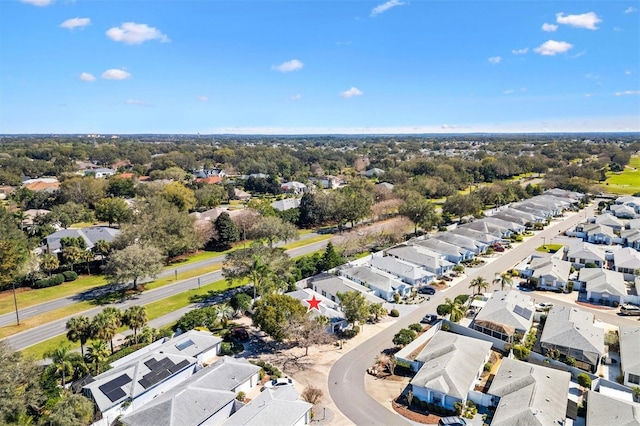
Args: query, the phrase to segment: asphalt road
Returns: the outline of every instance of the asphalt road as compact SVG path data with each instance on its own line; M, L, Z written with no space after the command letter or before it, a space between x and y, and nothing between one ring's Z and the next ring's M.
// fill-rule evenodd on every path
M84 300L91 300L97 291L102 291L98 288L66 297L53 300L21 309L18 305L20 319L22 320L54 310L62 308ZM193 270L217 264L221 264L225 259L225 255L218 256L185 265L177 264L171 268L167 268L160 273L157 278L171 277L175 275L176 270L178 273L178 279L180 279L180 274ZM7 314L0 315L0 327L14 324L16 321L15 311ZM306 254L304 250L294 249L288 252L293 257L300 255ZM318 236L315 232L300 237L300 242ZM323 241L312 246L322 248L327 242ZM141 280L141 283L152 281L152 279ZM170 284L165 287L169 287L176 284Z
M585 218L584 211L563 220L552 224L536 235L517 245L512 249L492 262L479 268L467 269L467 276L458 283L445 291L436 293L430 300L392 325L347 353L336 362L329 373L328 381L330 394L338 409L356 425L407 425L412 424L402 417L384 407L367 394L364 385L365 370L374 364L375 357L385 349L392 347L392 338L402 328L406 328L409 324L416 323L426 314L436 312L436 307L443 302L445 298L453 298L460 294L469 294L469 284L474 277L481 276L491 283L495 275L510 269L522 260L535 252L535 248L543 244L544 238L548 243L554 237L575 225ZM598 319L615 324L639 325L635 319L617 316L614 312L585 307L580 308L593 312ZM536 293L531 295L538 301L551 301L557 306L562 305L571 306L571 303L559 301L553 298ZM591 206L587 207L587 215L592 215L596 205L594 202Z
M145 305L171 296L180 293L198 289L198 278L200 278L200 284L204 285L224 279L221 270L196 277L180 281L152 290L146 291L137 296L123 302L100 306L74 315L84 315L90 318L100 312L107 306L114 306L122 310L134 305ZM66 323L69 317L64 317L51 322L16 334L2 339L18 351L47 339L66 333ZM48 310L60 308L78 302L77 295L67 298L59 299L19 311L21 318L42 314ZM324 240L286 251L290 256L294 257L308 254L323 248L329 240ZM181 272L221 262L225 259L223 255L178 268L178 279ZM155 326L160 323L168 324L177 314L172 313L167 316L159 318L154 321ZM2 319L11 324L15 323L15 313L2 315ZM175 272L171 270L162 273L170 276ZM301 240L312 238L305 235ZM313 236L317 234L306 234Z

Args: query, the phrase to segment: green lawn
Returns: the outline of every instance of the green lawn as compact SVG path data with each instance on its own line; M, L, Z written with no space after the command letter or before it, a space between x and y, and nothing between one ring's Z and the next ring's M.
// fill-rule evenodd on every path
M555 253L559 250L562 249L563 245L559 244L547 244L536 248L536 251L543 252L551 253Z
M640 191L640 156L634 156L631 159L629 164L624 171L615 173L611 172L607 172L607 179L601 187L603 191L619 194L631 195Z
M82 276L75 281L70 282L66 282L59 286L45 288L36 290L29 288L21 288L16 290L16 296L19 309L22 309L42 303L59 298L73 295L87 290L93 288L105 285L106 281L103 276L93 275L95 276ZM8 290L0 293L0 314L6 314L15 310L12 291Z
M326 240L332 238L333 235L320 235L310 238L304 240L294 241L290 243L285 244L283 247L287 250L293 249L312 244L317 242Z

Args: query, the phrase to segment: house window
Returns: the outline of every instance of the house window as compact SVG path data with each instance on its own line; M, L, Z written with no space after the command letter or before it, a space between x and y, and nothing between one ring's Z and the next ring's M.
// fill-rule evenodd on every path
M634 384L639 385L640 383L640 376L630 373L628 375L628 382Z

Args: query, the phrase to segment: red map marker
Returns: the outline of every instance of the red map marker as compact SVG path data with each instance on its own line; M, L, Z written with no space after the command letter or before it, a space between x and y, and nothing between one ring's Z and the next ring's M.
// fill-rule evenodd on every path
M313 295L312 299L309 299L305 300L309 305L309 310L314 309L314 308L319 311L319 305L321 302L322 301L317 299L316 300L315 295Z

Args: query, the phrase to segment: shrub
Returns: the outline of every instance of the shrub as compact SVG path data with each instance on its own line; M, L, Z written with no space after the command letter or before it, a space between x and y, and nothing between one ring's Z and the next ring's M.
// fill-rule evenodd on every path
M258 366L262 367L264 371L268 374L273 378L281 378L282 376L282 372L276 367L272 365L261 360L257 360L259 361L248 361L251 363Z
M573 292L574 287L574 283L573 281L569 281L567 287L567 289L569 293Z
M242 391L238 392L238 393L236 397L236 400L243 402L246 398L246 393Z
M418 333L423 331L423 328L421 324L417 323L413 323L408 326L409 329Z
M530 351L529 349L522 345L514 345L512 349L512 351L514 355L517 359L522 360L528 358Z
M485 364L483 368L485 372L487 372L491 371L493 365L491 364L493 363L488 362L486 363Z
M613 301L612 304L612 306L617 308L619 306L619 302L617 301Z
M56 274L50 278L37 280L32 286L32 288L37 289L50 287L59 285L63 283L64 281L64 275L60 274Z
M389 316L394 317L399 317L400 315L399 311L395 308L390 311Z
M412 342L416 338L416 334L413 330L407 329L401 329L394 337L392 341L396 346L405 346Z
M222 342L221 344L220 355L222 356L226 355L229 356L233 356L233 352L231 347L231 343L227 342Z
M323 393L321 389L308 385L303 391L301 395L302 399L307 402L314 405L322 401Z
M459 295L454 298L454 302L456 302L463 305L468 301L469 297L469 295L467 294L463 294Z
M74 281L78 278L78 274L76 272L72 271L65 271L62 273L65 282L69 282Z
M585 373L580 373L577 377L577 381L579 385L585 388L591 388L592 381L590 377Z
M436 310L437 314L441 316L444 316L450 313L451 309L449 305L445 304L441 304L440 306L439 304Z

